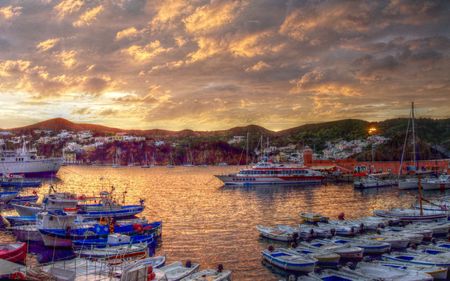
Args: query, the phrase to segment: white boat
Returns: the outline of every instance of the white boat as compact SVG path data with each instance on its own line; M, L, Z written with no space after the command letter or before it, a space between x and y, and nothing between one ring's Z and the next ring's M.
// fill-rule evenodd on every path
M319 223L318 226L322 229L328 229L332 235L345 236L354 236L358 234L363 232L363 228L361 228L361 225L355 225L355 224L344 221L329 221L331 222L325 224L323 223Z
M319 249L323 251L331 252L340 255L341 259L349 260L358 261L362 260L363 256L363 248L357 247L350 245L338 245L334 243L330 242L326 240L315 240L310 243L302 242L301 241L300 246L308 247L309 248Z
M333 236L335 232L333 232L333 229L329 228L325 228L317 226L310 224L300 224L299 227L299 237L303 239L307 239L322 238L328 238Z
M420 272L428 274L434 278L434 280L443 280L447 279L447 277L448 269L444 267L440 267L424 265L418 265L409 263L390 261L375 261L371 263L374 264L378 264L383 266L386 267L396 268L408 270Z
M0 203L5 204L6 204L13 199L20 193L16 191L3 191L5 192L0 192Z
M78 256L90 259L115 259L142 258L148 256L148 243L138 243L136 244L125 245L115 246L110 246L103 248L97 248L83 249L75 252Z
M410 177L412 178L406 178L398 181L398 188L401 189L405 190L406 189L417 189L418 187L418 178L414 177Z
M432 178L428 179L424 179L422 183L422 186L424 190L442 190L450 188L450 175L440 175L440 177L436 179Z
M298 247L291 249L301 254L309 255L318 260L318 264L317 265L321 267L336 267L339 263L340 259L340 255L337 254L333 252L330 252L319 249L317 249L310 247L298 246Z
M187 262L185 266L184 266L182 262L178 261L160 268L160 270L164 272L167 279L167 281L177 281L189 276L198 271L200 265L196 263L193 263Z
M389 174L369 174L367 177L361 178L354 181L354 187L359 189L372 188L384 187L393 186L397 184L397 181L393 179L387 178L391 175Z
M70 209L74 209L77 207L79 200L75 194L64 192L54 192L45 195L42 204L27 204L29 203L21 204L11 204L20 216L33 216L40 212L44 210L48 211ZM55 191L51 187L50 191Z
M263 259L267 261L267 262L284 270L300 272L308 273L314 271L315 265L317 264L318 260L310 256L301 254L295 251L288 249L280 248L274 249L270 248L262 251Z
M384 235L396 237L402 237L408 240L409 241L409 245L414 244L416 245L421 244L424 238L425 237L421 234L412 232L406 230L396 231L388 230L381 233Z
M27 150L25 141L22 148L15 151L7 150L0 150L0 174L4 175L11 174L21 174L27 176L51 176L56 175L60 168L63 163L63 157L53 157L47 158L43 156L39 156L36 150Z
M155 257L149 257L137 260L125 261L121 263L117 262L113 263L109 262L107 263L111 265L111 271L113 276L120 277L122 274L123 270L130 267L143 266L150 266L154 269L158 269L165 265L166 260L166 256L157 256Z
M374 213L376 216L397 218L402 221L414 222L417 221L429 221L442 220L447 219L448 216L446 212L441 211L437 211L423 210L423 213L421 214L420 210L414 209L394 209L390 210L375 210Z
M428 254L424 253L408 252L393 252L395 253L385 254L381 257L386 260L400 262L422 265L430 266L443 267L450 268L450 256L441 254L433 255Z
M390 243L370 239L358 238L360 239L348 238L335 238L329 241L339 245L340 244L349 244L363 249L364 250L364 254L376 255L377 254L382 254L390 251L391 247Z
M407 248L410 242L411 241L407 238L403 236L388 234L380 234L378 235L374 235L364 236L360 238L363 239L370 239L376 241L389 243L391 245L391 249L403 250Z
M34 241L32 242L37 242L42 241L42 237L39 231L36 226L37 225L31 224L29 225L24 225L9 227L8 230L12 231L15 236L17 240L25 242Z
M270 185L278 185L282 184L297 185L301 184L310 185L321 184L325 177L319 172L305 167L271 163L264 161L262 161L248 169L244 169L235 174L221 175L215 175L226 185L247 186Z
M56 236L52 236L44 233L45 229L62 229L67 230L71 228L74 224L75 219L77 219L77 215L65 213L61 211L45 211L37 214L36 219L36 225L37 229L41 232L42 239L45 246L58 247L72 247L72 241L70 237L66 238L61 238Z
M259 232L261 236L269 239L286 242L293 241L294 239L294 233L296 233L294 229L289 228L285 226L278 225L274 227L268 227L260 225L257 225L256 228Z
M229 270L222 270L206 269L193 274L187 277L182 279L182 281L231 281L231 276L232 272Z
M362 276L367 277L373 280L379 280L402 281L432 281L433 277L426 273L420 271L416 271L409 269L396 268L390 267L386 267L379 264L373 263L359 262L355 270L350 269L345 267L341 269L341 271L350 273L354 272Z
M11 203L10 205L14 208L19 215L20 216L33 216L35 215L42 210L42 208L40 204L28 203L20 204L22 203Z
M440 221L436 222L423 222L419 223L409 224L405 226L405 229L418 230L428 230L432 232L432 236L437 237L447 236L449 234L450 226L450 222L446 221Z
M302 276L298 277L297 281L317 281L328 280L349 281L374 281L371 279L360 275L360 274L353 272L345 272L331 269L327 269L316 273L311 273L306 276Z

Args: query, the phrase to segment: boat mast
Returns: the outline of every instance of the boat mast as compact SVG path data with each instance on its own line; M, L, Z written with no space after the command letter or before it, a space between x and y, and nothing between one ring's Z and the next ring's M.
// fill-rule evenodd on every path
M412 136L413 154L413 163L416 168L416 173L417 171L416 152L415 132L415 122L414 106L414 102L412 102L411 112L412 124Z
M249 132L247 132L246 145L246 166L248 166L249 149Z

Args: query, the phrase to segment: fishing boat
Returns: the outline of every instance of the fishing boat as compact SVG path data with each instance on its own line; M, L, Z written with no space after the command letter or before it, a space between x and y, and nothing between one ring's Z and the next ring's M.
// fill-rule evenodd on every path
M24 204L28 203L30 204L35 203L38 199L39 198L38 195L29 195L21 196L19 195L10 201L9 204Z
M140 213L144 210L143 201L141 205L124 205L124 206L116 204L112 205L97 204L85 205L79 205L77 213L81 215L85 219L98 219L108 217L118 218L122 218L131 217Z
M15 236L17 240L25 242L30 242L30 241L34 242L38 242L42 241L42 237L40 233L35 224L28 224L24 225L14 226L8 228L8 230L12 231Z
M327 228L317 226L310 224L300 224L299 227L299 237L306 240L308 239L321 238L329 238L335 235L336 233L334 228L325 227Z
M6 216L5 219L9 222L10 226L17 226L22 225L35 224L36 222L36 216Z
M117 277L121 277L124 270L131 267L144 266L150 267L150 265L153 269L158 269L165 265L166 260L166 256L157 256L155 257L149 257L137 260L127 261L125 261L121 263L117 263L110 266L111 268L112 275ZM160 276L165 276L165 274L160 274L162 275ZM165 272L159 271L163 273ZM166 281L168 280L163 280Z
M75 194L64 192L56 192L55 188L50 185L49 193L45 195L42 204L38 204L26 202L24 203L11 204L20 216L34 216L38 213L45 210L48 211L70 209L76 208L79 201L79 199Z
M368 239L376 241L389 243L391 245L391 249L403 250L407 248L410 243L409 239L403 236L388 234L384 233L386 234L372 235L360 237L363 239Z
M308 273L314 271L315 266L319 260L307 255L301 254L293 250L281 248L274 249L270 247L262 251L263 259L273 265L285 270L300 272Z
M105 239L104 237L96 239L90 239L70 240L75 248L83 249L84 248L91 248L95 247L100 248L111 246L116 246L133 244L142 243L146 243L150 246L154 246L155 242L153 234L143 235L137 235L131 236L120 234L114 234L116 233L108 235Z
M5 204L9 203L10 201L16 197L20 193L16 191L2 191L4 192L0 192L0 203Z
M339 244L349 244L363 249L365 255L376 255L385 253L390 251L391 247L392 246L388 243L369 239L349 239L337 238L330 240L334 243Z
M4 176L0 178L0 186L3 187L23 188L30 187L40 187L42 183L43 182L39 179L32 179L26 178L22 175L14 175L10 174L8 175L4 175Z
M354 187L357 188L362 189L371 188L386 187L393 186L397 184L397 180L393 179L390 179L391 175L388 173L380 173L378 174L370 174L365 177L356 179L354 182Z
M346 267L341 269L342 272L351 273L356 273L362 276L367 277L373 280L379 280L402 281L432 281L433 277L426 273L420 271L416 271L408 269L389 267L374 263L361 262L357 264L355 271Z
M420 265L408 263L400 262L389 261L385 261L381 260L383 261L375 261L371 263L374 264L378 264L387 267L403 269L407 270L420 272L428 274L434 278L434 280L443 280L447 279L448 268L444 267L440 267L424 265Z
M318 226L323 229L328 229L332 235L345 236L354 236L358 234L359 233L363 232L363 227L360 226L362 225L356 225L352 223L334 221L330 221L330 222L326 224L322 223L319 223Z
M424 239L424 235L423 235L419 233L414 233L413 231L401 230L391 230L393 229L382 232L382 234L388 235L396 237L402 237L408 240L409 241L409 245L413 245L411 244L417 245L422 243Z
M24 264L25 262L26 257L27 253L27 243L22 242L19 242L15 243L1 243L0 246L0 259L3 259L11 262Z
M269 239L286 242L293 241L294 239L294 233L296 233L296 231L294 228L278 225L274 227L268 227L260 225L257 225L256 228L259 232L261 236Z
M140 243L136 244L124 245L114 246L110 246L103 248L99 248L83 249L75 252L78 256L90 259L99 259L103 260L114 259L126 259L134 257L140 257L140 258L148 256L148 247L147 243Z
M16 211L19 215L20 216L25 217L29 217L36 216L36 214L43 210L41 204L37 204L32 202L13 202L15 203L10 203L10 204Z
M450 268L450 259L448 256L432 255L424 253L402 252L393 252L395 253L385 254L381 257L385 260L400 262L422 265L430 266L443 267Z
M364 251L362 248L350 245L340 245L324 240L315 240L310 243L301 242L300 244L301 246L310 247L321 250L338 254L342 260L351 261L358 261L362 260Z
M244 169L235 174L221 175L216 175L216 177L222 181L226 185L247 186L270 185L278 185L282 184L297 185L301 184L306 185L312 185L321 184L325 177L319 172L305 167L290 165L270 163L266 161L262 161L248 169Z
M219 266L218 270L212 269L208 269L204 270L194 273L191 275L180 280L183 281L231 281L231 277L232 273L230 270L225 270Z
M433 237L441 237L446 236L449 234L450 226L450 222L446 221L440 221L436 222L423 222L411 224L409 224L405 226L405 230L418 231L419 233L426 234L426 236L428 236L428 232L431 232Z
M323 268L324 267L336 267L339 263L340 259L340 255L337 254L333 252L324 251L320 249L315 249L311 247L298 246L298 247L291 249L301 254L304 254L309 255L318 260L318 261L317 265Z
M48 229L57 229L70 230L74 226L74 222L77 217L76 215L58 210L48 211L38 213L36 217L36 226L40 233L45 246L60 247L72 247L72 241L70 238L70 236L61 238L50 234L45 231Z
M317 213L309 213L301 212L300 215L304 222L312 223L323 222L328 222L329 218Z
M391 227L383 229L383 231L397 233L401 235L406 237L410 237L412 239L410 239L412 243L420 243L423 241L429 241L431 240L433 236L433 232L432 230L421 227L416 227L413 223L411 226L403 227Z
M447 219L448 216L446 212L440 211L431 211L423 210L421 213L420 210L412 209L394 209L390 210L375 210L374 213L376 216L392 218L397 218L401 221L413 222L418 221L429 221L442 220Z
M189 276L198 271L200 265L196 263L192 263L188 260L184 266L182 262L178 261L160 268L160 270L164 272L167 279L167 281L178 281L184 278Z

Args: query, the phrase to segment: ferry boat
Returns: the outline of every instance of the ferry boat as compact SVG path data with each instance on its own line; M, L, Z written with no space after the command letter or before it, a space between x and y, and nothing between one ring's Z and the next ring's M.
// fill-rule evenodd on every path
M21 174L28 177L53 176L57 173L63 163L63 157L51 157L47 158L43 156L39 156L36 150L27 150L25 143L24 143L22 148L17 150L0 150L0 172L2 175Z
M294 165L277 164L268 162L262 161L248 169L244 169L235 174L221 175L215 175L226 185L250 186L255 185L272 185L287 184L291 185L304 184L309 185L322 183L324 176L319 172L305 167Z

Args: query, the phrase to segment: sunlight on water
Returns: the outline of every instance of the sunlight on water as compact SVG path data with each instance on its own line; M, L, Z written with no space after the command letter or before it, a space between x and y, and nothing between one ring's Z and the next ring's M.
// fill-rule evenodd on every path
M163 167L144 169L137 167L116 168L102 167L63 167L58 175L61 180L57 184L58 190L88 195L97 194L102 190L109 190L112 185L118 195L127 190L125 204L138 204L140 198L145 199L146 208L143 214L148 220L163 220L163 242L157 254L166 254L169 262L180 260L190 260L201 263L202 268L216 267L220 263L233 271L234 280L278 280L277 276L261 264L260 251L268 246L267 241L260 240L254 226L258 224L298 224L300 220L298 213L302 211L317 212L334 218L343 211L348 219L371 214L374 209L408 206L415 200L414 193L401 192L393 188L361 191L355 190L352 185L326 185L318 187L277 187L235 188L225 187L212 175L237 171L239 167L178 167L171 169ZM48 183L37 191L41 196L48 191ZM11 236L1 234L0 240L11 240Z

